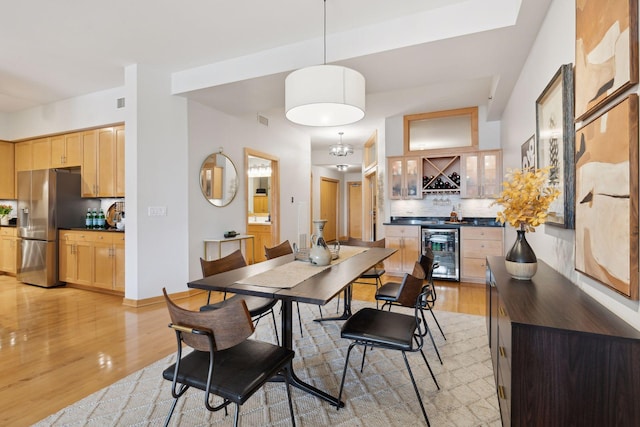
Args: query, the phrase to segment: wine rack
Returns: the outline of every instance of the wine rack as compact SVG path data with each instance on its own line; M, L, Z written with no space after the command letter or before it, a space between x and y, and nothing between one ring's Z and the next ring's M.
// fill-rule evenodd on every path
M460 155L453 156L423 157L423 176L422 183L423 193L445 192L460 193Z

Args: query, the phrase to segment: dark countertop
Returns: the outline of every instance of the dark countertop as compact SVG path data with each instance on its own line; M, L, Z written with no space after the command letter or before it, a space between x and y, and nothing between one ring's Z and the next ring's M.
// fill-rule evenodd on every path
M465 218L460 222L449 222L449 217L391 217L390 221L382 224L387 225L413 225L432 228L458 228L462 226L491 227L504 227L504 225L496 221L494 217L486 218L472 218L474 217Z
M126 229L118 230L117 228L97 229L77 228L61 228L58 230L68 230L77 231L98 232L109 232L124 233Z

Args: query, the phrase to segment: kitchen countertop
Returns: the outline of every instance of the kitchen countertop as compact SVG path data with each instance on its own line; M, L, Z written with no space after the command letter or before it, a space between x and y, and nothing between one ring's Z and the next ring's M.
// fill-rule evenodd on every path
M465 218L459 222L450 222L448 217L391 217L391 221L382 223L385 225L413 225L432 228L458 228L462 226L481 227L504 227L504 225L496 221L494 217L486 218L472 218L474 217Z
M97 229L77 228L61 228L58 230L68 230L77 231L98 232L109 232L124 233L126 229L118 230L117 228Z

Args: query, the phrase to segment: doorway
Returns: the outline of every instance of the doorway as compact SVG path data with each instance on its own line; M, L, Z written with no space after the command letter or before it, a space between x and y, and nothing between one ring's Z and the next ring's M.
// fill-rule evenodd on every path
M329 242L331 241L338 240L338 235L339 223L338 219L339 193L339 181L331 178L321 177L320 184L320 213L321 219L327 219L323 233L325 241Z
M245 147L245 169L246 173L245 188L246 224L247 234L253 235L255 262L265 261L264 247L271 247L279 243L280 230L279 211L279 161L277 157Z
M363 207L362 198L362 182L347 182L348 190L348 218L347 237L350 237L358 239L362 239L363 235L362 230L362 212L363 214L362 205Z
M363 240L372 241L376 240L376 223L377 201L377 171L374 169L365 175L363 187L363 208L364 212L363 231Z

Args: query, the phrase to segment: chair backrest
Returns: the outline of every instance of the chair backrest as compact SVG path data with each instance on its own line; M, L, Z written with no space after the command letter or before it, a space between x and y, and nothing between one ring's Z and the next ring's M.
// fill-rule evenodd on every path
M214 351L224 350L240 343L248 338L254 331L254 326L247 308L245 301L240 299L229 303L216 310L206 311L192 311L179 307L169 297L164 287L163 293L169 312L172 324L179 327L209 331L213 335ZM189 346L201 351L210 351L209 340L207 336L190 333L182 333L182 340Z
M421 256L420 255L419 261L425 273L425 279L430 280L433 272L434 258L435 260L434 254L431 248L427 248Z
M371 247L385 248L385 238L374 241L366 241L359 239L354 238L350 237L345 241L340 243L348 246Z
M276 246L269 248L265 246L264 248L265 252L266 259L271 259L275 258L289 254L293 254L293 250L289 241L285 239L285 241Z
M240 250L236 250L236 251L226 256L216 260L205 260L201 258L200 259L203 277L207 277L216 274L247 266L246 262Z
M425 277L425 273L423 268L419 262L415 262L413 270L411 274L406 273L401 284L397 300L398 303L406 307L416 307L418 296L421 294Z

